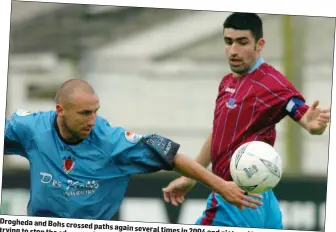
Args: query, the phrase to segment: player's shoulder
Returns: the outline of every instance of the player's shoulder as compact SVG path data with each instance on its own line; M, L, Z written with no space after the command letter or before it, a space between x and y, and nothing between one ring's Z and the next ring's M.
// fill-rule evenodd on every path
M280 88L285 87L285 88L292 87L292 84L288 78L282 73L277 69L271 65L267 63L263 63L257 71L256 75L259 82L261 83L265 86L273 88L280 87Z
M103 139L108 138L109 142L113 142L114 141L116 142L121 139L122 140L128 140L129 142L133 142L142 137L143 135L130 131L124 127L120 126L115 126L111 124L104 118L100 116L99 115L96 119L96 126L95 126L93 131L95 136L100 138L100 140L105 140Z
M96 124L95 129L98 131L102 130L103 131L107 128L109 128L113 130L116 130L121 127L112 126L110 122L105 118L102 116L98 115L96 118Z
M15 111L8 116L7 115L7 119L12 120L13 120L17 123L22 124L27 124L31 125L33 123L39 123L47 125L49 124L49 122L53 120L56 114L56 112L54 111L37 111L37 112L21 109Z
M231 81L233 77L232 73L231 73L224 75L221 80L219 86L219 90L220 90L224 87Z
M222 77L221 83L225 83L226 82L231 81L232 77L233 79L233 74L231 73L229 73L225 75Z
M35 112L27 110L20 109L15 111L6 117L6 118L10 124L15 125L16 129L28 131L31 133L37 132L36 133L50 129L56 113L55 111L41 111Z
M268 63L264 62L266 63L264 63L260 66L259 70L264 73L265 76L269 76L271 75L283 78L285 77L283 73L281 72L276 68L272 65Z
M103 139L107 137L111 138L111 135L115 135L125 131L125 129L119 126L112 126L108 120L101 116L97 116L96 119L96 124L93 130L93 136L97 139Z
M111 151L111 146L114 147L114 151L116 152L124 148L137 142L142 136L131 132L120 126L114 126L107 121L104 117L98 116L96 119L96 124L90 136L90 141L104 151Z

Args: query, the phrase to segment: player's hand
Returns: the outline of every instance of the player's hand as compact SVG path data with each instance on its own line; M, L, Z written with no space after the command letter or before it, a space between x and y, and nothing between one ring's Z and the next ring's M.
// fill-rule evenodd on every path
M314 135L319 135L323 134L327 127L330 120L330 109L323 109L316 107L319 105L319 101L315 101L312 105L308 110L305 116L306 116L306 125L310 133Z
M248 193L250 194L245 195L245 191L244 191L236 185L236 183L232 181L227 181L224 186L220 188L220 191L217 191L225 200L241 209L242 211L246 207L250 208L255 209L259 206L263 203L257 199L262 199L262 196L258 194L254 194Z
M162 189L165 202L173 204L174 206L178 206L178 205L183 203L184 202L184 198L187 192L195 186L196 182L196 181L186 177L182 176L182 177L176 179L171 182L170 182L168 186Z

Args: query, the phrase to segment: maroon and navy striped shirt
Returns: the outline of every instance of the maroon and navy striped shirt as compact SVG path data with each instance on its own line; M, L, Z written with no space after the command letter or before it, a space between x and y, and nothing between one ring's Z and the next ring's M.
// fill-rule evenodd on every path
M232 180L230 175L229 166L232 154L238 147L244 143L257 140L262 141L274 146L276 135L275 125L286 116L289 115L296 121L300 120L309 107L305 104L296 108L295 112L290 115L286 108L288 109L291 99L295 98L305 102L304 97L300 94L286 77L267 63L262 63L258 68L242 77L236 78L231 74L224 77L220 83L218 96L216 100L216 105L214 113L211 152L212 168L214 173L226 180Z

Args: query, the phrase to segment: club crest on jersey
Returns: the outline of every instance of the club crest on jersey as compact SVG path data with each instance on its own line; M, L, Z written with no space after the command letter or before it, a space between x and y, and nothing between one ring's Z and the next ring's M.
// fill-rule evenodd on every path
M63 169L67 174L71 172L71 171L74 167L75 163L75 158L70 156L65 156L63 159Z
M228 108L233 109L237 106L236 104L236 100L234 98L230 98L227 102L226 105Z
M128 131L127 132L126 130L125 135L126 140L130 142L131 143L137 143L142 137L141 135Z

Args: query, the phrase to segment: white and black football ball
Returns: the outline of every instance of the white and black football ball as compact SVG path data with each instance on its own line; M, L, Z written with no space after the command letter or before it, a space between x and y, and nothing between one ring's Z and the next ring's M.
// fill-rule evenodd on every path
M243 190L250 193L262 193L272 189L277 186L282 176L282 161L280 156L274 148L270 145L264 142L258 141L253 141L244 144L239 147L234 153L231 159L230 164L230 170L233 181Z

